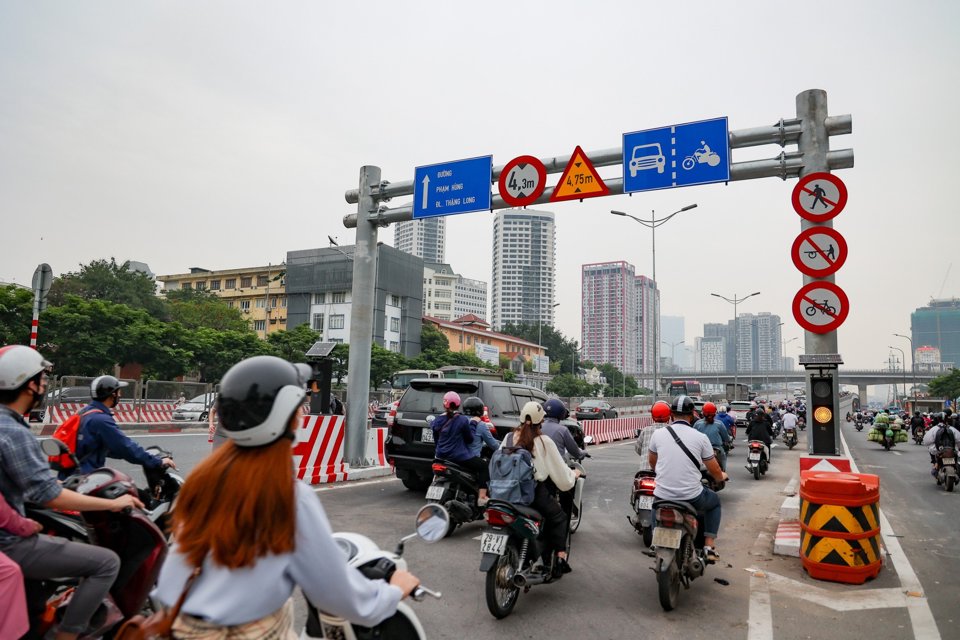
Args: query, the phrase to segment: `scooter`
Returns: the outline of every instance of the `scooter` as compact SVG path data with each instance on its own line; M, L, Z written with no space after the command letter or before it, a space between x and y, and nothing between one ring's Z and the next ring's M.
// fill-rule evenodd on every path
M896 446L896 435L895 430L887 426L882 435L882 439L881 443L885 450L888 451L892 448Z
M650 547L652 543L654 524L653 513L654 491L656 487L656 473L651 470L641 470L636 473L634 478L630 501L631 507L635 514L634 516L627 516L627 519L641 537L645 546Z
M552 554L546 563L542 558L545 543L539 538L543 530L543 516L531 507L500 500L490 500L484 517L490 526L481 535L481 556L480 571L485 573L485 597L489 612L498 619L503 619L511 613L517 602L521 589L526 593L534 586L556 582L553 571L557 554ZM566 550L569 556L571 544L571 536L568 531Z
M797 423L800 431L804 431L806 428L806 421L805 416L801 415L798 415Z
M944 446L939 448L937 456L937 482L938 486L944 486L947 492L952 492L958 481L958 468L955 449L951 447Z
M916 445L921 445L925 434L925 430L923 427L919 427L914 429L913 435L913 439Z
M769 465L766 452L766 446L763 441L755 440L748 441L748 463L745 468L753 474L755 480L759 480L761 475L765 475Z
M666 612L676 608L681 584L688 589L693 580L703 575L708 562L704 552L703 519L687 501L657 500L654 505L656 524L653 535L653 542L656 560L653 568L657 575L658 591L661 606ZM711 485L712 490L721 491L726 483L713 481L711 476L709 481L705 477L702 483Z
M856 431L860 432L863 428L863 419L859 416L855 418L854 424Z
M104 511L84 512L79 516L82 523L89 531L88 542L114 551L120 558L120 570L109 594L93 617L82 637L94 639L108 634L124 620L140 613L148 601L149 594L154 585L167 552L167 542L159 528L139 509L119 512ZM88 474L70 477L64 484L81 494L108 499L114 499L124 494L138 496L138 490L130 477L114 469L100 468ZM37 626L41 636L51 630L60 619L73 594L77 580L49 580L40 582L39 591L46 603L45 610ZM40 445L48 456L61 454L59 440L47 439ZM34 507L28 517L34 517L44 510Z
M455 462L435 457L432 467L434 475L432 482L426 493L427 504L438 504L444 506L449 514L447 536L451 535L456 528L466 523L482 519L486 507L478 505L479 493L479 485L477 477L472 472L461 467Z
M783 441L786 445L791 451L798 443L798 438L797 433L795 428L784 428L782 437Z
M334 533L333 538L347 555L349 565L356 568L366 577L371 580L383 579L389 581L395 570L408 570L403 556L405 542L418 537L429 543L437 542L444 537L449 526L449 514L443 506L428 503L419 510L416 517L416 532L402 538L394 552L382 550L370 539L360 534L345 532ZM320 611L308 600L306 627L300 636L300 640L318 640L322 639L359 640L370 638L383 638L391 640L426 640L426 633L415 611L405 602L401 601L395 614L372 628L361 627L337 616ZM411 600L421 603L427 595L440 599L443 595L420 585L411 594Z

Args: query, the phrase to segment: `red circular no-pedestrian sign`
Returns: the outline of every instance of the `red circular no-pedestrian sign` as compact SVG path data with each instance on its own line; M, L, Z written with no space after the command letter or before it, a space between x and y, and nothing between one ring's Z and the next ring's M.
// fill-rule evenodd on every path
M546 169L543 163L536 157L525 155L513 159L506 164L500 174L498 182L500 195L507 204L516 207L527 206L534 203L544 192L546 184Z
M803 286L793 300L792 308L794 316L799 325L808 331L819 334L824 334L836 330L845 320L849 312L849 301L847 296L841 288L832 282L816 281Z
M815 278L821 278L831 275L840 269L846 260L848 253L847 243L840 233L831 227L824 227L818 226L804 230L796 239L792 245L791 256L795 265L803 274Z
M792 193L792 203L795 210L799 215L810 222L821 223L836 217L846 205L848 193L845 184L837 177L832 174L824 172L810 174L801 178Z

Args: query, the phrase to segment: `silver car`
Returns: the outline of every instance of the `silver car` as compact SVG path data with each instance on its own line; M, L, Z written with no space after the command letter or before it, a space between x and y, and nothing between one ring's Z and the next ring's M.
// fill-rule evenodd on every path
M193 398L176 408L173 412L172 417L174 421L182 421L201 422L206 421L215 399L216 393L207 393Z

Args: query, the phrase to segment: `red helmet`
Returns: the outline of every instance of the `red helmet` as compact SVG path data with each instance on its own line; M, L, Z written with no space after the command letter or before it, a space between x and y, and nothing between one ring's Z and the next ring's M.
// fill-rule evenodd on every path
M707 402L703 405L702 412L704 416L715 416L717 412L717 408L715 404L711 402Z
M671 413L669 405L663 401L658 401L651 407L651 412L654 422L663 423L670 421Z

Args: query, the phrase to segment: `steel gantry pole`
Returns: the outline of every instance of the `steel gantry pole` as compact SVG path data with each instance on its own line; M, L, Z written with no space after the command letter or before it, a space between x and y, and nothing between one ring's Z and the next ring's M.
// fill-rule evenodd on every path
M913 410L917 411L917 383L916 354L912 337L903 334L893 333L894 336L903 338L909 341L911 352L911 374L912 382Z
M901 348L892 346L888 346L888 348L896 350L901 353L901 368L902 378L903 394L904 400L907 396L906 387L906 382L905 359L905 352Z
M651 210L651 217L649 221L641 219L621 211L611 209L610 214L629 218L651 230L652 236L652 275L653 297L653 402L657 401L659 388L658 381L659 339L658 335L659 313L658 297L656 274L656 263L655 234L656 228L663 225L679 213L696 208L698 204L694 203L686 206L660 219L656 219L655 211Z
M738 304L749 298L760 294L759 290L742 298L738 298L736 294L731 299L716 293L711 293L710 295L724 300L733 305L734 311L733 327L734 335L734 372L735 376L734 387L734 399L739 400L739 387L738 380L739 364L738 359L739 355L738 322L737 308Z

